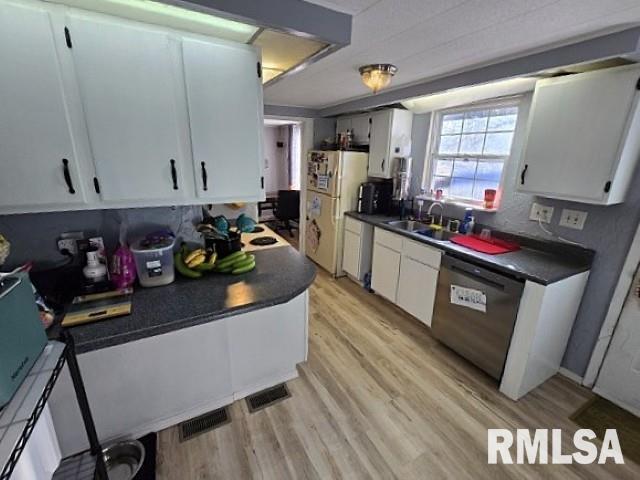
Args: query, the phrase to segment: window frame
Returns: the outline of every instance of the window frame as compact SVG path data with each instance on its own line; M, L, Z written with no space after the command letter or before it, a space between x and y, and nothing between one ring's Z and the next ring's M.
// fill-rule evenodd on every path
M513 158L516 141L522 118L523 110L522 106L523 94L499 99L493 99L481 102L462 105L450 108L433 111L430 123L421 187L423 191L430 192L432 180L436 163L433 159L446 158L458 159L463 158L471 158L481 162L502 161L503 166L498 186L498 192L503 190L508 162ZM438 154L441 137L442 122L445 115L456 113L463 113L502 108L507 107L517 107L518 111L511 144L509 155L489 155L481 154L477 155L461 154ZM465 197L447 196L441 199L442 201L476 208L483 207L484 201ZM433 199L434 195L426 192L424 196ZM492 131L491 133L508 132L504 131ZM497 206L488 211L497 211Z

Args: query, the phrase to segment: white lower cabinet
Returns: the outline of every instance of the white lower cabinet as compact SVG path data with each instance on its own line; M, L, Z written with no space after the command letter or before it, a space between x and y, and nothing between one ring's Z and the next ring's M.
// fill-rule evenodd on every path
M372 280L371 287L378 294L395 303L399 278L401 256L400 252L395 251L379 243L374 243L372 266Z
M361 283L365 276L371 269L371 265L373 226L348 217L345 220L345 226L343 250L342 270Z
M372 269L372 289L380 295L391 301L427 325L431 325L441 257L442 253L439 249L431 247L384 230L375 228Z
M403 255L401 260L400 271L397 294L397 305L427 325L431 326L438 276L438 270L415 260L413 258Z
M344 238L342 270L354 277L359 278L360 241L360 236L350 231L345 231Z

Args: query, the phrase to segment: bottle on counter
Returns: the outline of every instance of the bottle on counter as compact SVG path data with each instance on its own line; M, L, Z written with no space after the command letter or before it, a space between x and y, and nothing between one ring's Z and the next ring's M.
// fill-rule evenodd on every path
M459 227L459 231L462 235L463 234L467 233L468 229L468 225L471 220L473 217L473 209L469 207L465 209L465 214L463 219Z
M475 225L475 221L474 216L471 216L469 221L467 223L465 232L468 236L473 234L474 229Z

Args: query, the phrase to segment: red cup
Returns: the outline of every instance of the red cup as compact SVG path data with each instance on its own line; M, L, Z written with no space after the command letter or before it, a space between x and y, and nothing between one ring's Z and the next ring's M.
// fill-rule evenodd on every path
M485 189L484 192L484 208L489 209L493 209L495 205L495 201L497 192L495 189Z

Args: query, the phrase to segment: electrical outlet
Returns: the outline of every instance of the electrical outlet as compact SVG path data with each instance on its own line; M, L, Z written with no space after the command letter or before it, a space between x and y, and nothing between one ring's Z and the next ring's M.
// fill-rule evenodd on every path
M63 249L67 251L72 255L77 255L78 249L77 241L84 238L84 233L80 231L76 232L68 232L62 233L57 241L57 245L58 251L62 253Z
M536 221L540 220L542 222L546 223L550 223L553 216L554 207L552 207L540 204L534 202L531 207L530 220Z
M568 209L563 209L559 223L559 226L570 228L578 230L582 230L584 226L588 213L583 211L574 210Z

